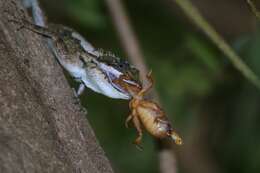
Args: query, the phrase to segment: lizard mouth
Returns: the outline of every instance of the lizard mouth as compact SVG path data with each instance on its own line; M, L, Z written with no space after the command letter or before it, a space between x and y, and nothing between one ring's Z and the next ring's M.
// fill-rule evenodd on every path
M132 96L131 92L128 90L128 87L129 87L133 88L141 88L139 83L134 80L133 80L131 76L127 74L123 74L123 73L117 70L102 63L100 64L99 65L103 72L106 76L108 80L112 87L122 94L127 98L131 98Z
M127 91L122 87L118 84L112 81L118 80L119 78L120 77L115 75L115 74L108 72L107 74L109 81L110 84L118 91L128 96L129 98L130 94L127 92L129 91Z
M115 74L111 73L108 72L107 75L109 79L110 84L117 90L122 93L128 96L129 97L131 97L132 96L130 92L123 86L120 85L120 83L114 81L122 80L120 81L126 84L124 85L133 86L137 88L140 88L140 84L139 84L136 82L128 78L121 79L120 76L116 76Z

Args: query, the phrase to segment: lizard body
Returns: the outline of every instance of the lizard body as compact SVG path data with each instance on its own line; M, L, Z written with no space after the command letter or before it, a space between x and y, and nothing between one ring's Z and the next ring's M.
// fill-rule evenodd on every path
M33 16L36 24L30 22L23 19L20 21L14 21L19 24L23 27L39 34L46 37L50 38L49 44L53 52L57 58L59 62L70 74L74 78L81 83L77 93L79 96L84 90L85 86L91 89L96 92L107 96L112 98L123 99L130 99L131 96L126 89L125 91L122 87L112 82L116 79L121 75L127 75L131 78L126 82L132 83L140 87L140 83L138 77L138 70L129 64L127 61L115 56L112 53L101 50L97 50L89 43L81 35L71 28L60 25L53 24L49 24L48 29L45 25L42 14L41 9L39 8L37 0L27 0L27 7L30 1L31 2L32 14L37 16Z

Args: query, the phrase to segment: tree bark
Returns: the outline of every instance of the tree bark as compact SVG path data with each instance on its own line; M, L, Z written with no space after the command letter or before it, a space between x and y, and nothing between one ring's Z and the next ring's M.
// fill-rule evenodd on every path
M108 159L104 156L104 152L97 142L94 133L89 124L86 118L86 112L83 111L79 104L75 104L75 100L72 89L68 84L65 78L61 68L55 58L48 49L46 43L42 37L36 34L24 29L17 31L17 25L8 21L9 16L22 16L21 6L20 1L0 0L0 173L24 172L28 173L35 172L84 172L88 173L107 172L113 172Z

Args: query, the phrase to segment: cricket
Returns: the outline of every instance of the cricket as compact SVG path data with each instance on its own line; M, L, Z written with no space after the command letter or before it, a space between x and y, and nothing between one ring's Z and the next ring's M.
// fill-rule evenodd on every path
M139 145L141 144L143 134L142 129L143 127L153 136L157 138L171 138L178 146L183 144L181 137L173 130L172 126L161 107L156 103L152 101L144 99L144 97L149 91L152 87L154 83L150 71L147 75L147 79L149 82L148 86L142 88L136 87L137 86L124 81L128 81L128 76L120 76L119 79L113 81L118 85L119 85L130 93L131 93L132 97L129 103L130 113L125 122L126 128L131 120L138 133L137 137L133 143L140 148L143 148Z

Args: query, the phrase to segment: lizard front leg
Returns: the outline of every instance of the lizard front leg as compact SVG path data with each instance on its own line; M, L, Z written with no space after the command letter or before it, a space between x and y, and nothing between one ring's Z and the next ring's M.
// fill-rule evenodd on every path
M78 95L76 96L80 96L83 92L85 90L85 86L84 83L81 83L79 86L76 94Z

